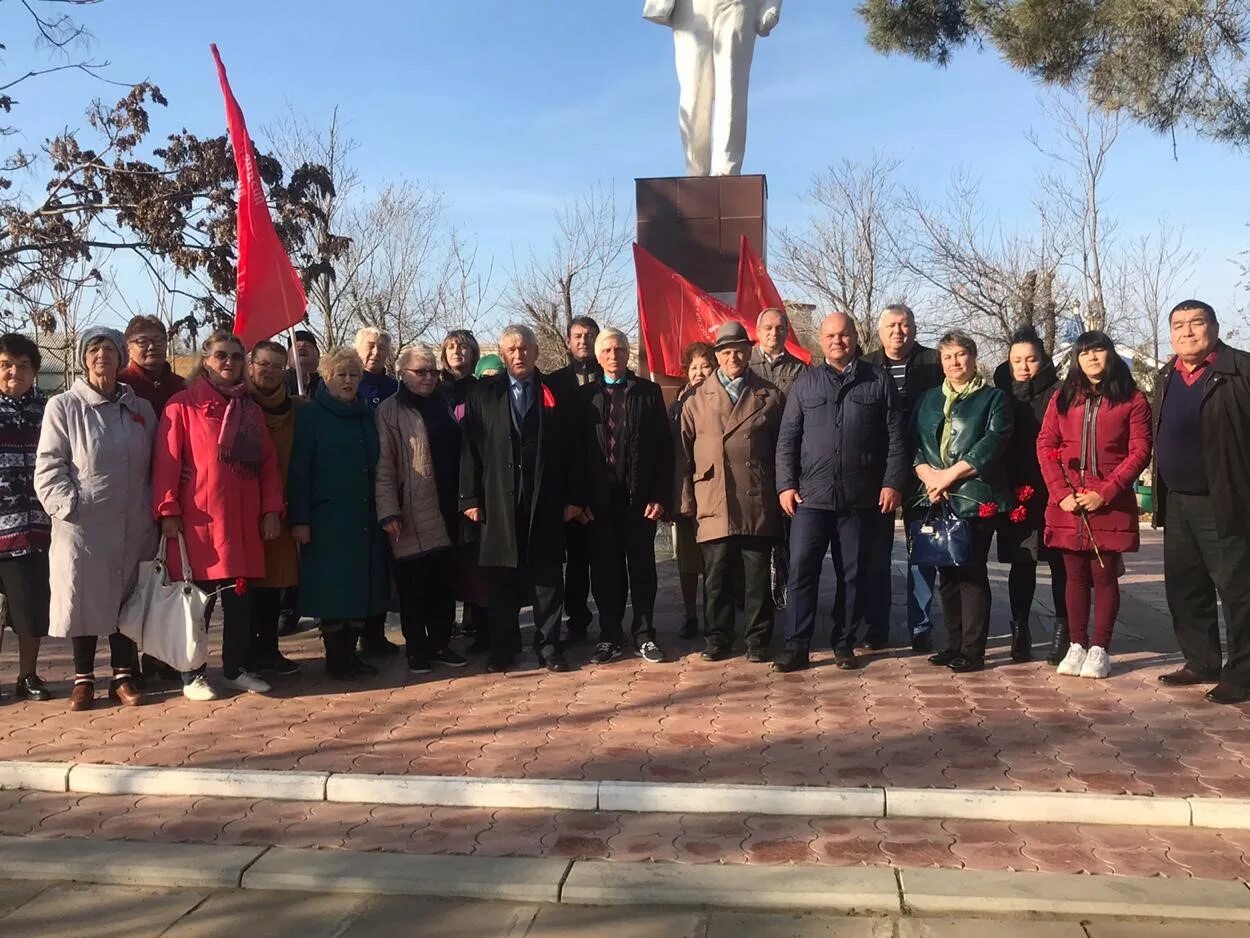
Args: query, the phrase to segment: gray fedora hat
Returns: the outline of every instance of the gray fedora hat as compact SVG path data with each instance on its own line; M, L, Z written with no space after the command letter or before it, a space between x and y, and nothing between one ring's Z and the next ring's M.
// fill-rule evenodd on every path
M744 325L736 320L721 325L717 331L714 346L715 351L738 345L752 345L751 341Z

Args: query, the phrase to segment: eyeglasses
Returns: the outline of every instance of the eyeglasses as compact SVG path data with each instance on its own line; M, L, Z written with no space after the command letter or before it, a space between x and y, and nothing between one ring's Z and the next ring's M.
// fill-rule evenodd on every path
M163 337L135 337L129 340L129 343L140 348L158 348L167 346L167 339Z
M424 369L403 369L407 372L419 378L425 378L436 377L438 373L436 369L422 368Z
M261 370L285 370L285 363L281 362L258 360L254 360L250 363L255 367Z
M212 352L212 359L219 363L223 363L227 362L234 363L242 363L246 357L243 352L228 352L221 350L216 350Z

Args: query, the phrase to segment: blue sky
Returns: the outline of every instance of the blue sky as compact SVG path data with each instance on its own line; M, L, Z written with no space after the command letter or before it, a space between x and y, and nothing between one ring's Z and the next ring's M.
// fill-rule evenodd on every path
M479 243L481 257L495 257L497 275L533 245L542 251L551 236L553 212L593 184L611 185L625 210L632 204L633 178L683 172L676 122L676 90L670 34L640 18L641 0L587 0L574 4L485 0L450 2L239 0L110 0L74 13L96 34L95 57L111 60L110 75L129 81L148 78L161 86L172 106L154 118L154 138L184 126L203 135L222 132L224 119L207 43L217 41L253 133L293 110L317 124L338 104L360 146L356 159L366 185L406 177L429 183L445 192L450 218ZM746 171L768 173L772 226L800 225L807 214L800 200L814 173L842 158L865 159L875 151L901 160L900 181L936 198L961 167L983 180L982 195L1008 225L1031 218L1030 197L1041 158L1024 136L1029 129L1046 130L1035 87L987 54L965 51L946 70L873 53L850 3L789 0L775 34L757 46ZM1126 236L1153 230L1160 218L1186 227L1188 246L1201 256L1188 291L1226 308L1237 301L1239 272L1232 261L1247 243L1246 154L1183 135L1174 161L1171 140L1134 128L1121 135L1107 184L1108 207ZM62 126L79 124L87 99L113 92L80 76L61 75L30 85L17 120L30 147ZM9 27L10 69L26 60ZM15 17L6 3L0 21Z

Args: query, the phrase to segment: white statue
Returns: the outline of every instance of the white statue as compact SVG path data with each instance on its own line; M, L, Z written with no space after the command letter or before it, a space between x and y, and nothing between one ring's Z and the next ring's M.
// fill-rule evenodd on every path
M756 36L768 36L779 20L782 0L644 0L644 18L673 28L676 66L680 87L680 127L686 156L687 172L691 176L736 175L741 172L746 142L748 83Z

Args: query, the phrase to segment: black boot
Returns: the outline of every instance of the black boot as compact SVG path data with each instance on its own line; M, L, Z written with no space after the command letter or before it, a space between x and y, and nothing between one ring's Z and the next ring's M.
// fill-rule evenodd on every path
M1066 618L1062 619L1056 618L1053 631L1050 650L1047 660L1052 665L1057 665L1062 662L1067 653L1070 643L1068 622Z
M374 676L378 674L378 669L361 658L358 652L362 628L358 625L344 627L343 631L349 636L345 641L345 653L349 669L353 676Z
M351 656L354 652L354 634L347 628L341 627L332 631L322 631L322 639L325 650L325 665L327 676L335 680L349 681L354 677L351 667Z
M1011 648L1011 660L1018 663L1032 661L1032 641L1029 621L1011 622L1012 643Z

